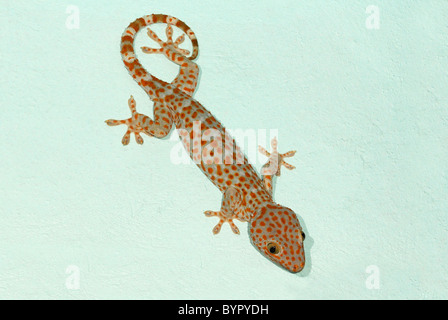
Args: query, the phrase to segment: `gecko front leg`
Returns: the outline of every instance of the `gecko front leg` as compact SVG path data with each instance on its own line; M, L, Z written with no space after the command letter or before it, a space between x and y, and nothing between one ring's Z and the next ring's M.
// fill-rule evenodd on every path
M220 219L217 225L213 229L213 234L218 234L220 231L223 224L227 222L230 226L232 230L235 234L239 234L240 232L237 226L234 224L233 219L237 219L241 221L249 221L250 215L244 205L242 198L240 194L236 189L231 187L224 192L223 197L222 203L220 211L205 211L204 214L208 217L217 217Z
M277 139L274 137L271 142L272 153L268 152L267 150L260 146L259 147L259 152L269 158L266 164L262 167L261 171L262 177L263 182L266 189L268 191L272 194L273 182L273 176L281 176L281 166L285 166L287 169L292 170L296 168L283 160L284 158L293 157L297 151L290 151L282 154L278 153L277 147L278 145Z

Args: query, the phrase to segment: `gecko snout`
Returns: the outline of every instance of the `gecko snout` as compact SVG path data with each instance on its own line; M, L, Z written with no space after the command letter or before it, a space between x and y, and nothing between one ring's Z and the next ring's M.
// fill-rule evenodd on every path
M303 242L305 238L305 234L302 230L296 214L290 209L274 203L269 203L262 207L256 216L251 222L251 226L249 230L252 244L257 248L260 253L278 265L293 273L298 273L305 267L305 256Z

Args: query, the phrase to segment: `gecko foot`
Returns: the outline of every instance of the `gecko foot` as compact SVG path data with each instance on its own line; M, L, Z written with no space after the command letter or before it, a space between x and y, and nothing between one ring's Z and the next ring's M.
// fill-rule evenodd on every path
M160 39L155 32L148 28L147 29L147 33L150 38L159 44L162 47L157 49L146 47L141 47L142 51L147 54L162 53L168 54L169 51L174 51L184 56L188 56L190 52L185 49L179 48L179 46L185 39L185 34L181 34L174 42L172 38L173 33L173 29L171 25L167 24L166 33L167 41L165 42Z
M130 137L131 133L134 133L137 144L143 144L143 139L139 133L144 133L151 136L148 131L149 128L147 126L143 126L146 121L145 121L148 117L142 114L136 113L136 103L132 95L128 101L128 104L132 114L132 117L125 120L117 120L111 119L104 121L110 126L115 126L124 124L128 126L128 129L122 139L122 145L129 145Z
M223 224L226 222L229 223L230 226L232 230L235 234L240 234L240 232L238 228L234 223L232 218L228 218L226 214L224 214L220 211L205 211L204 214L208 217L217 217L220 219L218 223L213 229L212 231L215 235L219 233Z
M294 166L284 161L284 158L293 157L297 151L290 151L281 154L277 152L277 147L278 143L276 138L274 137L271 142L272 153L269 152L261 146L259 146L259 152L269 158L266 164L262 168L262 175L267 176L271 176L273 175L280 176L281 172L281 166L285 166L287 169L292 170L296 168Z

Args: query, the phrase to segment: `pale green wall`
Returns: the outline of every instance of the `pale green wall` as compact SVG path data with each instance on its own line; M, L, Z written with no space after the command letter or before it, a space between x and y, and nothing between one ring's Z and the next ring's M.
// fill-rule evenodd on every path
M1 0L0 183L0 298L88 298L301 299L324 298L448 298L447 195L448 142L447 79L448 55L448 2L443 0L403 1L183 1L27 1ZM237 222L243 234L235 236L226 225L217 237L210 232L217 220L204 218L202 211L220 209L220 194L195 166L171 164L170 155L178 140L146 140L145 144L122 147L120 141L125 128L107 128L103 120L128 118L127 98L133 93L140 111L150 115L151 105L141 89L129 77L120 60L119 42L122 31L133 19L149 13L164 13L179 17L192 27L199 39L201 76L196 98L230 129L278 129L281 151L299 150L292 162L298 169L283 173L276 189L276 201L297 210L308 236L306 240L308 267L296 276L278 268L259 255L250 244L244 224ZM156 75L170 81L178 70L162 57L146 56L141 59ZM80 8L80 29L66 29L67 6L71 4ZM380 8L380 29L368 30L365 24L369 4ZM69 290L65 281L73 279L72 264L80 273L79 290ZM371 282L369 265L379 272L379 289L368 289ZM259 169L263 159L251 159ZM147 44L144 34L137 41Z

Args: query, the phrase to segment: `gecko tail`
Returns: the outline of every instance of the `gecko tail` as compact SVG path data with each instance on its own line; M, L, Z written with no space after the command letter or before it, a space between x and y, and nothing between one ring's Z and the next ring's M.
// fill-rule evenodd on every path
M182 30L189 38L192 44L193 49L191 55L188 59L192 60L196 58L198 54L198 41L193 31L182 21L174 17L162 14L152 14L137 19L130 24L124 31L121 40L121 56L126 68L135 81L142 87L152 100L156 99L155 91L159 88L166 87L167 83L150 74L141 64L136 55L134 48L134 42L136 34L145 27L157 23L164 23L176 26Z

